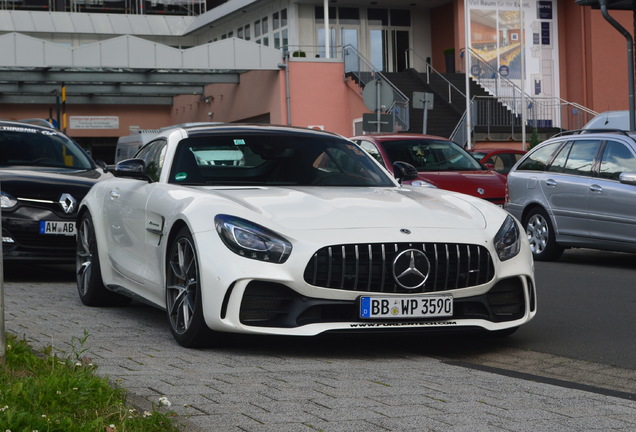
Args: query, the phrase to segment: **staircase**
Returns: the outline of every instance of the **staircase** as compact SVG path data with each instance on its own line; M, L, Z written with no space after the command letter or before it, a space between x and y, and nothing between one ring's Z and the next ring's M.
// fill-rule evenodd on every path
M466 98L463 92L465 88L465 75L461 73L432 74L427 78L427 74L418 72L413 69L408 69L402 72L394 73L384 73L385 77L390 81L403 93L412 100L414 92L420 92L433 93L434 97L433 109L428 111L427 134L449 138L459 122L466 109ZM470 98L480 101L481 109L476 110L476 118L472 119L475 126L475 134L496 133L510 134L511 129L521 130L521 120L513 115L507 107L494 99L483 87L471 79L470 84ZM409 109L410 127L406 132L417 133L423 133L423 109L414 109L411 102ZM504 118L504 126L492 126L493 122L499 124ZM498 119L497 123L491 120Z
M470 117L472 141L520 141L522 137L522 115L526 120L526 134L534 134L536 139L543 140L562 130L578 129L598 113L576 103L566 101L557 97L535 97L527 95L512 81L493 70L486 74L481 74L476 78L472 75L469 81L471 105ZM381 80L393 89L394 103L387 111L394 114L396 131L422 133L424 113L422 109L413 109L413 92L433 93L433 108L427 111L427 134L453 139L461 145L466 144L466 76L462 73L440 74L428 63L426 67L427 72L421 73L414 69L407 69L398 73L380 72L351 45L347 45L342 48L346 77L358 91L373 80ZM415 52L410 53L415 56L424 62ZM484 70L491 66L484 62ZM479 57L470 50L472 56Z

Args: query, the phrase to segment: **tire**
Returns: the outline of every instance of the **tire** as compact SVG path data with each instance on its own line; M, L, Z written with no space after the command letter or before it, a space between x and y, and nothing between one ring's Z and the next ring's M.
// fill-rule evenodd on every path
M210 343L214 337L214 332L208 328L203 316L200 281L200 274L198 268L198 259L193 239L188 229L184 227L177 234L169 247L166 262L166 305L168 322L172 335L179 345L190 348L199 347Z
M105 286L102 279L95 232L90 213L86 212L81 218L78 225L76 252L76 277L78 293L82 303L88 306L115 306L124 305L130 303L132 299L109 290Z
M543 208L538 207L531 210L525 218L524 225L526 230L527 236L534 259L538 261L550 261L557 260L562 254L565 249L557 244L555 238L555 232L550 219L547 213Z

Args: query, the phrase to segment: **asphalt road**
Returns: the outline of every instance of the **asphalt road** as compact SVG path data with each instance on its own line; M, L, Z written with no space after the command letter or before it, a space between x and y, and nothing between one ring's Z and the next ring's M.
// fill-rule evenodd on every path
M511 346L629 369L636 370L636 255L588 250L570 250L557 262L535 262L535 271L538 293L538 313L535 319L512 336L508 342Z

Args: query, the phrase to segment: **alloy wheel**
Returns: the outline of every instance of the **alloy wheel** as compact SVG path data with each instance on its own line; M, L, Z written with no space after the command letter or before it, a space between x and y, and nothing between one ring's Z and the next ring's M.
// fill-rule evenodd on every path
M181 237L173 246L168 264L167 287L167 307L171 326L176 333L183 334L190 328L195 313L198 291L198 274L196 254L193 244L187 237Z
M76 275L78 288L81 294L85 295L88 293L92 270L93 258L93 252L91 249L91 244L93 232L88 218L83 218L80 224L77 236L78 239L76 253Z
M539 214L533 214L528 220L526 228L528 240L529 240L531 251L535 254L540 254L546 249L549 239L549 227L546 219Z

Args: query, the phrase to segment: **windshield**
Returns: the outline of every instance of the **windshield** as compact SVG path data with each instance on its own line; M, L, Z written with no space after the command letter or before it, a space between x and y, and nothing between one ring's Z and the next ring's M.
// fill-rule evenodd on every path
M50 130L46 130L24 126L0 126L0 167L17 167L21 166L38 167L66 168L87 170L93 168L93 164L87 156L74 141L63 135Z
M383 146L391 163L398 161L406 162L414 166L418 172L435 171L462 171L483 170L483 168L475 158L459 146L452 142L448 141L428 139L404 139L402 140L382 141Z
M188 138L181 141L177 149L171 171L169 182L184 184L230 185L353 186L396 186L393 181L382 168L359 147L350 141L334 137L312 135L235 131L231 133L218 133Z

